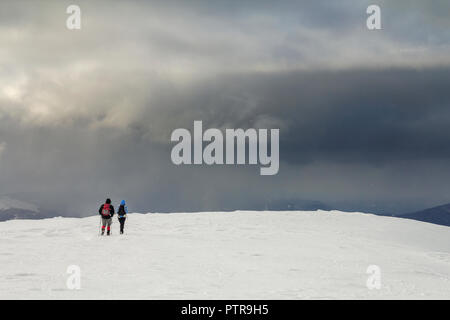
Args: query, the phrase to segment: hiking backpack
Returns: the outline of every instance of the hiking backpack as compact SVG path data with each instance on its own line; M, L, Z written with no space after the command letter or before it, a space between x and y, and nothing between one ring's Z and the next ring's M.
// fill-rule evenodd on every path
M124 205L120 205L119 209L118 210L118 214L120 218L124 217L126 213L126 210Z
M106 204L103 204L102 212L102 216L106 218L106 217L110 217L111 214L110 213L111 211L110 204L104 203Z

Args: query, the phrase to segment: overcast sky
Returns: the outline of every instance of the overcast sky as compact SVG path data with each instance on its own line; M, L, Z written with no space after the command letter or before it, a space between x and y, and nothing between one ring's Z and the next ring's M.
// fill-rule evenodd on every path
M290 199L318 200L336 207L379 212L404 212L450 202L450 4L449 0L329 1L204 0L174 1L3 1L0 6L0 194L14 196L37 203L45 210L83 216L94 213L107 195L116 203L124 197L134 212L232 209L256 207L269 200ZM170 159L170 133L177 128L192 129L194 120L203 120L203 128L280 128L280 170L276 176L259 176L259 166L174 166ZM370 31L366 28L366 9L371 3L381 6L382 30ZM66 7L75 3L81 7L81 30L68 30Z

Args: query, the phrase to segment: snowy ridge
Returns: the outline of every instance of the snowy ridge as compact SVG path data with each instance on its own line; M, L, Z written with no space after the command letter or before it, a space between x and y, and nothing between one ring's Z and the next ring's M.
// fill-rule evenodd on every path
M55 299L310 299L425 299L429 298L450 299L450 228L411 220L356 213L317 211L291 211L275 212L238 211L170 214L129 214L124 236L118 234L118 221L114 220L112 237L98 237L99 217L75 218L55 218L40 220L13 220L0 223L0 235L3 240L0 249L0 298ZM66 286L68 265L78 265L81 269L81 290L69 290ZM368 265L378 265L381 271L381 289L369 290L365 284L369 276L366 272Z

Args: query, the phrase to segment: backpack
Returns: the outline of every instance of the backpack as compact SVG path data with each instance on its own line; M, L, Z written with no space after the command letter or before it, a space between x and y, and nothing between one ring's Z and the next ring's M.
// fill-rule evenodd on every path
M118 210L118 214L120 218L121 216L121 218L125 216L126 212L125 207L124 205L120 205L119 209Z
M111 211L110 204L105 204L107 203L103 204L102 212L101 212L103 217L104 216L105 218L110 216L111 215L110 213Z

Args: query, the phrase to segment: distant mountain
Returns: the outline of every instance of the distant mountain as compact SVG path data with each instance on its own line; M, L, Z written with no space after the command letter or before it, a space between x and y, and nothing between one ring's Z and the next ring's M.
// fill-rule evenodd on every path
M0 197L0 221L3 221L15 219L40 219L48 216L42 214L37 206L33 204L15 199L8 197Z
M37 206L33 204L15 199L11 198L12 197L2 196L4 197L0 197L0 211L2 210L15 209L22 209L28 211L34 212L38 212L39 211Z
M300 211L298 210L305 211L328 210L332 210L333 208L322 202L314 200L292 199L280 199L276 200L271 200L266 203L266 210L287 211L295 211L293 210Z
M4 221L18 219L40 219L43 217L38 213L40 212L31 211L23 209L9 208L11 209L0 210L0 221Z
M432 223L446 226L450 226L450 203L447 204L431 208L416 212L406 214L398 215L397 217L417 220Z

